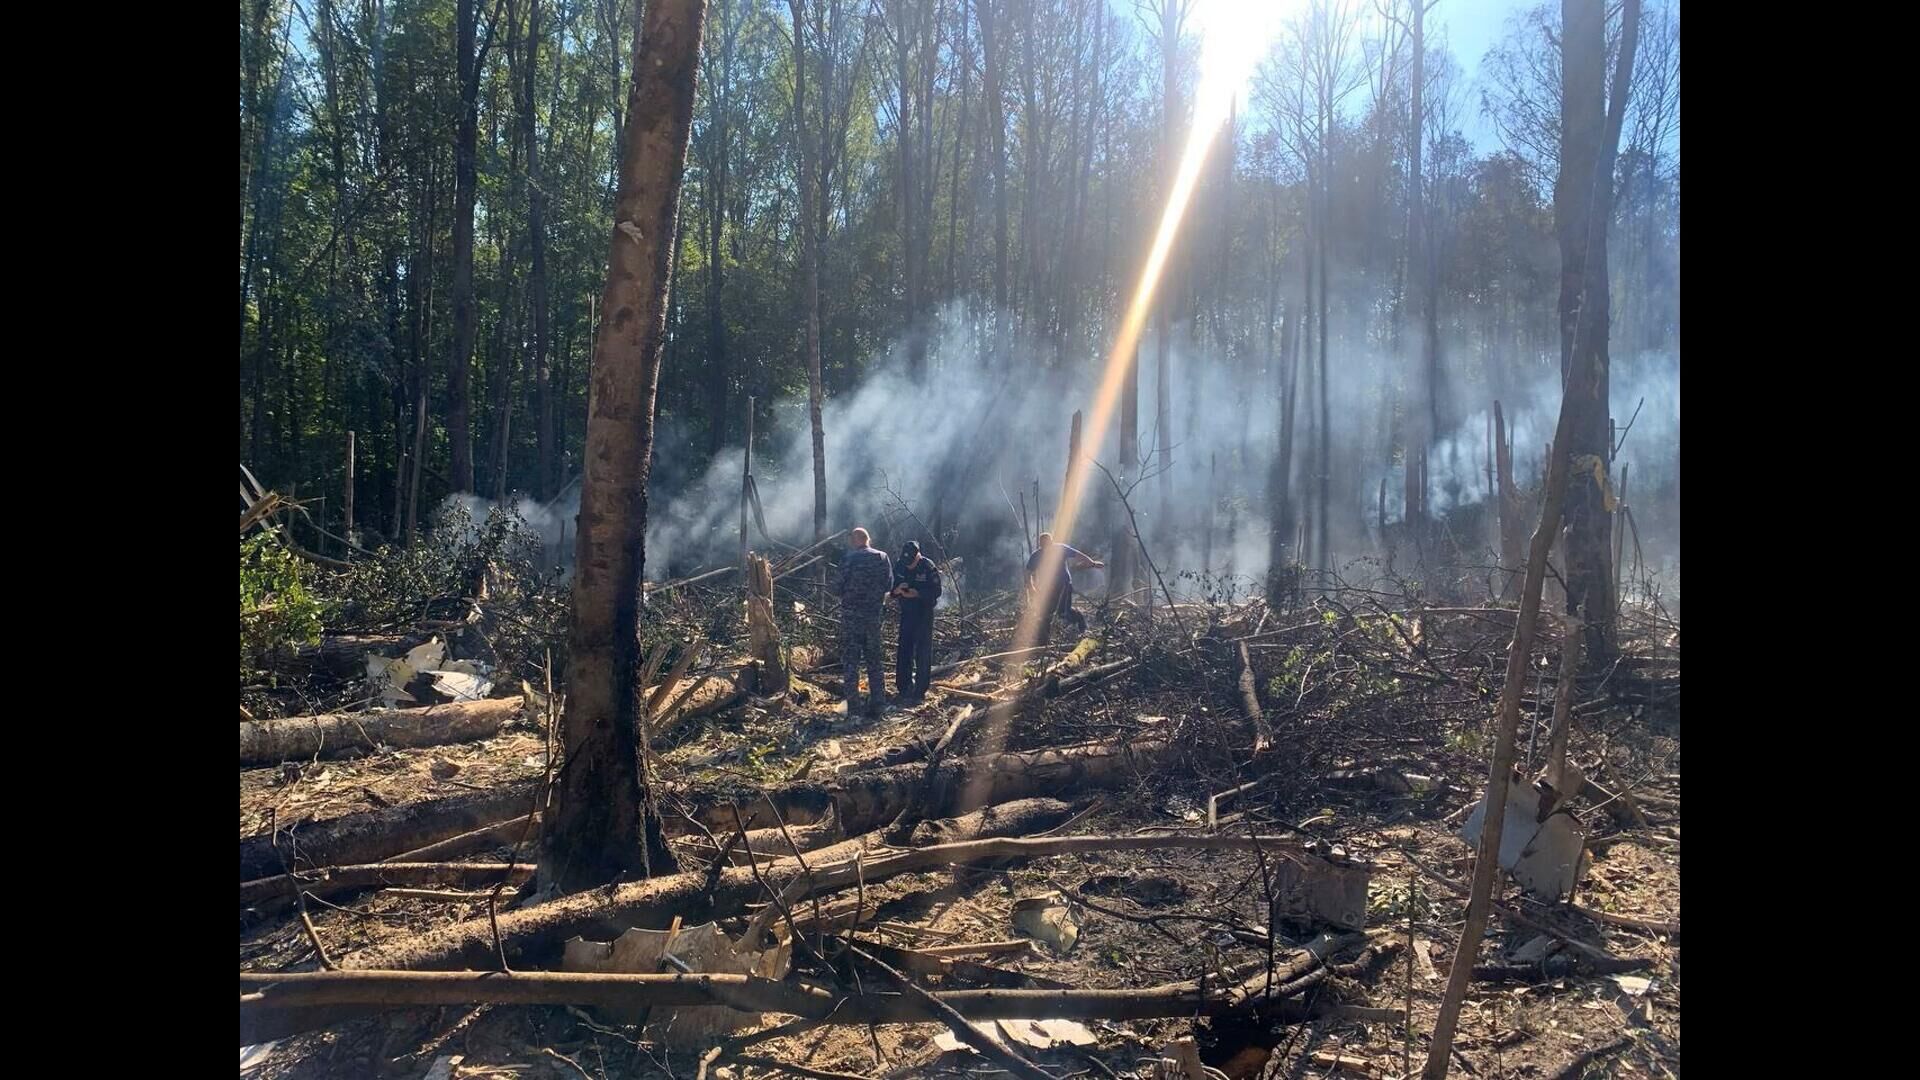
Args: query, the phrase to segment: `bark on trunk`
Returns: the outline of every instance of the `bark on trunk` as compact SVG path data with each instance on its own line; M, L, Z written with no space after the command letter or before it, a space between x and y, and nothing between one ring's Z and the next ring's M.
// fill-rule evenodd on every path
M610 252L602 322L595 348L582 484L565 727L566 765L546 819L542 877L568 892L611 881L623 873L676 867L661 835L639 736L639 620L654 412L665 324L665 301L706 4L703 0L651 0L636 46Z

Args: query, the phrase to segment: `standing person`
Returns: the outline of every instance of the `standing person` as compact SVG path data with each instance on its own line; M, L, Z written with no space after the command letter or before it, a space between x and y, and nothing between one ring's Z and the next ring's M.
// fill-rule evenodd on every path
M941 594L941 574L933 561L923 556L917 542L909 540L903 546L900 562L895 565L893 595L899 602L899 634L896 658L896 690L900 701L910 705L922 703L929 688L935 606Z
M841 604L841 654L847 713L850 717L858 711L860 659L864 656L868 679L867 716L878 717L883 713L885 700L881 629L882 606L891 589L893 577L889 556L871 546L868 530L856 526L849 533L849 547L840 564L836 592Z
M1038 546L1026 562L1028 603L1037 603L1041 612L1039 644L1047 644L1050 638L1051 622L1055 613L1076 627L1077 632L1085 634L1086 619L1072 609L1072 568L1103 568L1104 564L1065 544L1054 544L1050 533L1042 532L1037 539Z

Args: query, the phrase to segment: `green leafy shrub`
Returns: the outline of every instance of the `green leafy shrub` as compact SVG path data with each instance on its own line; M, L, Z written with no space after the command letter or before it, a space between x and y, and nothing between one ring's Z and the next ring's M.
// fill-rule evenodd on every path
M240 662L243 673L255 667L263 657L275 651L317 641L321 632L323 605L303 579L303 566L278 540L276 535L262 530L242 540L240 547Z

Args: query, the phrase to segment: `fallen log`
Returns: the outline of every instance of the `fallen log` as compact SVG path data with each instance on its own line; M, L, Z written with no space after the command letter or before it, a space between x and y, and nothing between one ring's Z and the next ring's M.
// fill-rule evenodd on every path
M900 994L874 993L841 996L819 986L774 981L748 975L692 973L620 974L518 971L428 971L358 970L290 973L240 973L241 1043L253 1044L313 1029L316 1017L325 1023L369 1014L383 1008L470 1004L571 1005L602 1008L724 1006L744 1011L792 1015L828 1023L917 1023L937 1019L924 1003ZM1191 980L1144 988L1111 990L997 989L939 991L932 997L970 1019L1058 1018L1122 1020L1190 1016L1213 1016L1262 1003L1243 986L1221 991L1217 981L1204 993L1198 981ZM1279 999L1261 1012L1293 1022L1319 1015L1334 1015L1339 1006L1311 1008ZM1276 987L1303 962L1319 962L1304 952L1283 962L1274 980Z
M1116 786L1130 779L1138 768L1151 767L1174 750L1170 743L1110 743L953 759L930 768L914 764L840 774L828 780L802 782L762 792L719 793L704 791L690 796L692 816L716 832L733 829L732 807L737 803L750 828L771 826L778 817L790 823L819 821L833 805L848 835L864 833L896 819L923 782L928 793L922 816L951 816L998 803L1056 793Z
M280 672L322 672L341 677L365 676L367 656L372 653L388 656L399 656L431 640L437 634L430 632L408 634L379 634L327 636L315 645L303 646L271 659L270 666Z
M963 842L991 835L1025 835L1049 829L1072 816L1075 807L1063 801L1046 798L1029 798L1000 804L957 817L922 821L912 829L908 842L914 847Z
M763 861L791 856L796 848L802 853L813 852L845 842L848 838L830 808L825 820L811 824L750 830L746 833L747 845L734 844L728 852L729 862L735 865L745 865L750 853ZM705 836L689 835L675 838L674 842L710 862L717 854ZM723 832L719 837L724 847L727 837Z
M285 874L243 882L240 886L240 903L242 907L292 898L296 888L316 897L387 886L454 886L477 888L496 885L504 878L509 885L517 885L531 877L532 864L486 863L415 862L411 863L382 863L329 867L311 876L301 876L291 879Z
M379 746L422 747L490 738L521 711L522 702L518 697L436 705L417 709L373 710L361 713L327 714L240 723L240 766L275 765L285 760L335 756L350 750L372 750Z
M298 824L280 829L280 844L287 848L295 869L371 863L512 818L522 818L533 809L539 781L524 781L481 792L474 792ZM269 877L282 872L279 856L275 853L270 832L240 841L240 880Z
M674 917L698 909L706 919L738 914L770 888L778 890L805 876L804 890L794 899L882 881L903 874L984 861L1097 851L1157 850L1171 848L1224 851L1262 849L1275 854L1300 877L1292 891L1305 896L1316 881L1335 880L1343 894L1358 893L1358 902L1320 905L1342 908L1313 914L1339 926L1364 924L1366 868L1336 866L1301 849L1297 839L1269 836L1149 835L987 839L884 853L864 851L859 859L832 860L827 849L808 857L805 871L794 857L750 867L723 867L708 894L708 873L683 873L573 894L532 907L498 914L498 945L515 968L537 967L557 959L566 938L609 940L634 927L664 928ZM349 969L476 969L498 967L494 923L484 916L362 951L341 961Z
M439 862L497 847L516 845L524 839L538 839L541 814L537 813L526 816L512 818L381 860L383 862L411 862L416 863Z
M1249 654L1246 644L1242 641L1237 648L1241 664L1237 684L1244 708L1255 730L1253 751L1256 755L1264 752L1272 745L1272 731L1262 711L1258 698L1256 682L1252 672Z

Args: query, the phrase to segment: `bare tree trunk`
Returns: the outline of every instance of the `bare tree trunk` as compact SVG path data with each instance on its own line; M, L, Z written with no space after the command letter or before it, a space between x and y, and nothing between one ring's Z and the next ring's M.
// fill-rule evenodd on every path
M1176 260L1170 255L1161 285L1156 315L1156 394L1155 441L1159 463L1158 536L1170 525L1171 489L1171 409L1170 402L1171 310L1183 282L1175 280L1172 268ZM1159 42L1162 62L1162 88L1161 179L1163 192L1170 193L1175 180L1179 152L1176 119L1178 107L1178 53L1187 0L1160 0ZM1176 239L1177 248L1187 248Z
M1123 379L1120 421L1118 487L1127 488L1129 478L1135 475L1139 465L1138 429L1139 390L1138 386L1139 350L1137 343ZM1110 597L1125 596L1133 590L1136 578L1135 555L1136 542L1125 515L1116 520L1116 530L1109 562L1108 584Z
M798 228L802 245L803 292L809 396L809 417L813 472L813 540L817 543L825 534L826 508L826 481L823 421L823 385L820 332L818 231L815 207L817 197L812 131L807 123L806 58L804 38L806 0L789 0L792 23L794 79L794 129L798 152L800 219ZM826 87L821 87L822 113L825 114Z
M995 232L994 305L995 342L994 353L996 366L1006 362L1004 351L1008 345L1007 325L1010 318L1008 291L1010 264L1010 224L1007 192L1005 130L1006 125L1002 78L1004 50L1000 35L999 8L1003 0L979 0L979 20L983 49L985 99L982 111L990 138L990 164L994 193Z
M1563 0L1563 69L1561 170L1555 186L1555 215L1563 266L1560 300L1563 393L1578 404L1569 443L1554 443L1572 457L1577 475L1569 494L1566 584L1569 608L1581 614L1588 629L1588 654L1598 663L1613 656L1614 632L1610 539L1611 513L1604 481L1612 460L1608 345L1610 292L1607 257L1607 234L1613 207L1613 174L1639 33L1641 0L1625 0L1610 102L1606 100L1604 6L1596 0Z
M726 441L730 379L727 331L724 315L725 251L722 243L730 185L733 58L738 29L733 0L719 0L713 40L706 46L715 51L716 64L708 72L710 112L703 138L704 191L706 206L706 299L708 335L706 364L709 394L709 454L718 453Z
M1498 491L1498 515L1500 539L1500 595L1503 600L1511 599L1519 581L1520 552L1519 527L1519 502L1512 471L1511 446L1500 402L1494 401L1495 450Z
M1431 1040L1424 1072L1425 1080L1441 1080L1446 1076L1460 1008L1471 980L1473 964L1486 930L1510 784L1515 780L1516 735L1527 670L1541 604L1547 557L1561 521L1562 505L1568 489L1570 466L1565 455L1550 455L1540 523L1532 537L1513 644L1509 649L1492 754L1484 820L1476 853L1467 914ZM1563 398L1554 445L1565 445L1575 409L1571 398Z
M1438 420L1435 398L1437 392L1432 325L1427 318L1433 286L1428 272L1427 225L1423 172L1424 18L1430 0L1411 0L1413 14L1408 143L1409 223L1405 277L1416 297L1414 305L1422 315L1421 329L1415 333L1420 357L1417 380L1408 381L1424 388L1427 408L1417 416L1410 400L1404 421L1404 486L1406 530L1418 553L1425 554L1426 526L1425 490L1421 475L1425 451L1437 434Z
M542 877L568 893L607 882L624 873L675 869L653 803L639 737L639 603L644 570L647 493L673 236L689 134L706 0L649 0L636 49L615 215L587 421L565 724L565 761L553 807L545 819Z
M451 445L451 484L458 493L474 489L472 446L469 424L471 404L470 372L475 333L473 294L473 228L477 174L476 161L479 81L483 56L476 55L478 0L458 0L456 8L456 46L460 101L455 141L455 210L453 223L452 338L448 366L448 434Z
M346 454L343 507L344 517L344 526L343 535L349 543L358 543L354 533L355 523L355 488L356 484L355 433L352 429L346 432Z
M540 0L528 0L527 57L524 79L524 103L521 120L529 203L528 222L531 262L528 299L532 322L532 354L530 362L536 380L538 451L534 489L542 503L553 497L553 409L550 362L548 357L549 313L545 218L547 197L540 165L535 113L536 87L541 41Z

